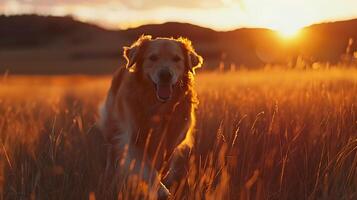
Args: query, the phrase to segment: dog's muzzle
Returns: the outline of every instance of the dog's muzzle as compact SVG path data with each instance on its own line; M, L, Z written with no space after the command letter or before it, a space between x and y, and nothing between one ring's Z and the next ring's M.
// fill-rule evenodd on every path
M169 70L161 70L158 75L159 79L159 81L156 85L156 92L157 96L160 101L165 102L171 98L173 88L172 81L173 76Z

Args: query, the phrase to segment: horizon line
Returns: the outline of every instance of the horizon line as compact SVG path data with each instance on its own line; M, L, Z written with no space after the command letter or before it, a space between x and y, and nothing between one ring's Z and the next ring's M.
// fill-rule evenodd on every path
M143 23L135 26L128 26L124 28L112 28L99 23L92 20L83 20L73 15L57 15L49 14L27 13L20 13L18 14L0 14L0 16L10 17L17 16L28 16L51 17L55 17L64 18L68 17L78 22L96 26L107 31L122 31L139 28L140 27L148 25L161 25L169 23L174 23L187 24L204 28L212 30L216 32L226 32L235 31L241 29L263 29L270 30L275 32L279 32L280 31L272 28L259 26L240 26L242 27L237 26L236 28L230 29L219 29L207 26L189 22L185 21L174 20L170 20L161 22ZM325 20L318 22L309 24L300 28L301 29L307 28L316 25L317 25L340 22L346 21L357 20L357 16L355 17L332 20Z

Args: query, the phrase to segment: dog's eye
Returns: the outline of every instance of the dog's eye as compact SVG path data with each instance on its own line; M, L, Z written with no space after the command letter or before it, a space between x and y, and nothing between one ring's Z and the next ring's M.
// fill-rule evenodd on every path
M182 59L178 56L174 56L172 60L175 62L178 62Z
M157 61L158 60L158 56L156 55L152 55L148 58L152 61Z

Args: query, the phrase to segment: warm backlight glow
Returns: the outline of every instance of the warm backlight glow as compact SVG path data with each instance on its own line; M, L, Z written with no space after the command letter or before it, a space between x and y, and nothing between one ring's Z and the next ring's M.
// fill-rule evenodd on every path
M277 30L277 31L282 38L287 39L292 39L296 38L299 34L300 30L300 28L284 28Z

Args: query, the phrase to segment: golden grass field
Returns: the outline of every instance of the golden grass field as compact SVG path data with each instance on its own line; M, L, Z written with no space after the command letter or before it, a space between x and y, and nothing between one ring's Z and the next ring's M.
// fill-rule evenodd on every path
M242 71L230 73L200 73L195 80L200 102L197 114L197 143L189 165L188 190L172 192L175 199L223 199L357 199L357 70L350 68L334 68L327 70L276 70ZM110 83L110 77L69 76L65 77L15 76L0 77L0 199L100 199L102 178L105 164L105 142L95 125L98 105L103 100ZM125 199L137 191L133 184L117 197Z

